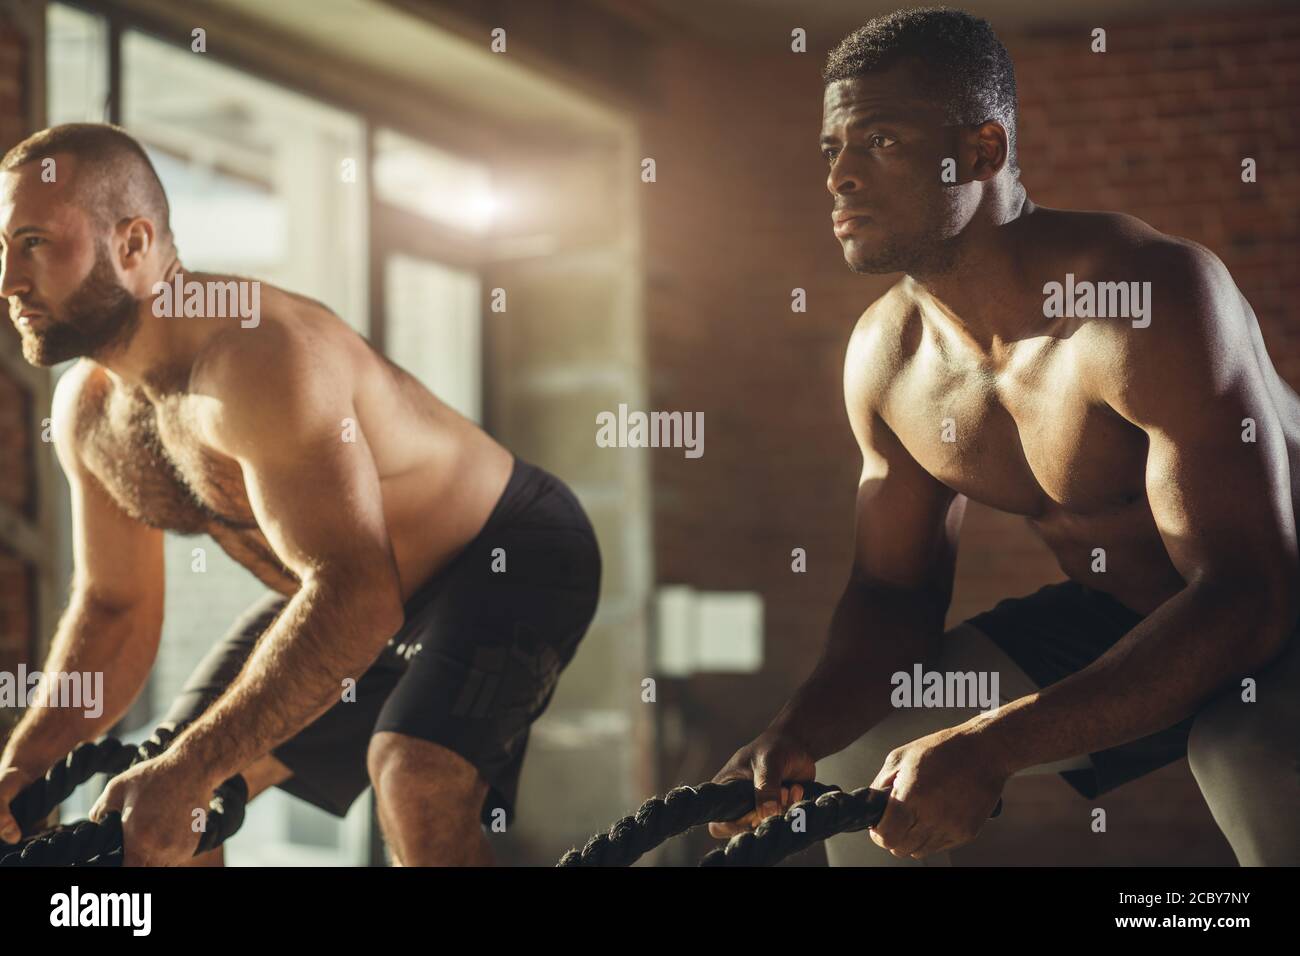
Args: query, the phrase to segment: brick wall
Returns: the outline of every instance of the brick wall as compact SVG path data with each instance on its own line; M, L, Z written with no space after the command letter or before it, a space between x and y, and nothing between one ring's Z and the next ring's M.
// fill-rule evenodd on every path
M23 40L16 28L5 19L4 11L0 9L0 145L7 149L26 135L23 97L24 93Z
M0 503L30 518L35 501L28 421L28 400L23 389L0 368ZM30 660L34 609L34 579L30 568L0 546L0 670L12 671L19 660ZM0 14L0 152L6 150L24 135L22 100L23 59L20 35ZM17 336L8 321L0 322L0 335L13 340Z
M652 407L705 412L706 454L696 461L662 450L653 457L657 581L762 592L766 606L766 663L760 675L706 675L671 684L661 696L683 721L681 734L671 734L661 763L664 785L706 778L763 724L812 666L849 565L853 500L859 461L843 408L840 380L844 348L854 320L891 280L850 274L828 226L829 201L816 142L820 121L822 51L801 57L781 49L749 57L683 38L662 50L657 66L655 107L643 116L642 150L657 161L658 182L643 187L647 281L647 327ZM1300 12L1234 12L1108 25L1110 54L1089 54L1086 31L1004 38L1015 57L1023 106L1020 139L1023 179L1036 202L1050 206L1128 211L1159 229L1203 242L1223 258L1257 312L1274 362L1293 386L1300 385L1300 308L1296 304L1296 201L1300 196L1292 91L1300 68ZM992 836L956 857L961 862L1233 862L1182 763L1126 788L1116 801L1130 801L1129 827L1145 827L1142 838L1100 848L1077 836L1079 799L1057 778L1016 779L1008 790L1009 813ZM973 505L968 511L951 621L1063 576L1022 520ZM1259 161L1258 185L1238 182L1243 155ZM790 573L791 548L808 550L808 573ZM791 289L807 289L808 314L790 312Z
M18 514L29 516L35 499L32 483L31 458L29 452L29 399L23 390L0 370L0 504ZM0 546L0 670L11 671L18 661L27 659L30 652L34 612L33 599L34 580L30 567ZM12 327L5 321L4 336L13 335Z

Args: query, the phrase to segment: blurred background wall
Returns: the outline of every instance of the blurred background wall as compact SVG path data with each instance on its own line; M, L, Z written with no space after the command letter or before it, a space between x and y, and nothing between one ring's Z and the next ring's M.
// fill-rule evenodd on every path
M656 63L658 101L642 120L644 150L659 159L660 181L645 192L648 356L653 406L701 409L711 426L708 452L698 461L661 453L653 457L656 581L761 592L765 614L764 664L757 674L699 674L675 683L659 760L665 779L683 782L709 778L737 747L759 732L814 663L850 565L852 504L861 462L843 410L841 372L847 337L859 313L896 279L848 273L829 227L824 161L817 152L824 52L856 25L895 3L780 5L697 5L693 23L708 19L707 35L679 27ZM1019 147L1023 181L1035 202L1048 206L1122 211L1209 247L1223 259L1257 313L1274 364L1293 387L1300 387L1300 310L1295 289L1300 184L1294 87L1300 74L1300 13L1293 6L1179 10L1138 3L1088 16L1101 5L964 3L960 8L991 18L1016 62L1020 102ZM1213 823L1183 760L1106 796L1112 840L1098 840L1081 824L1089 804L1056 776L1012 779L1006 795L1008 812L953 858L954 864L1233 864L1234 858ZM1023 520L972 504L965 515L950 626L1006 597L1023 594L1064 577ZM821 56L789 54L787 38L793 26L804 26ZM1255 184L1242 184L1239 164L1248 155L1270 171ZM1089 32L1105 27L1109 53L1089 53ZM791 548L807 549L808 573L791 573ZM808 313L791 312L791 289L807 289ZM744 10L774 12L755 25ZM1061 23L1066 6L1083 14Z
M49 122L114 118L148 143L176 205L179 246L193 268L239 268L319 298L519 454L564 476L591 512L606 559L598 621L533 737L516 826L497 844L506 862L544 863L658 791L708 778L765 724L813 664L848 570L858 457L842 405L842 355L855 318L892 280L849 273L829 227L824 162L818 152L822 58L846 32L895 4L778 0L499 0L493 3L381 0L113 0L89 5L0 0L0 148ZM1226 263L1257 313L1278 371L1300 386L1300 323L1295 306L1298 176L1294 96L1300 65L1300 12L1282 5L1079 2L1057 6L1005 0L960 5L990 19L1010 49L1019 74L1021 176L1036 203L1126 212L1212 248ZM1113 840L1097 841L1086 827L1088 805L1058 778L1013 779L1005 812L955 864L1232 864L1233 860L1182 761L1106 796ZM69 576L65 492L41 430L51 378L22 364L6 323L0 330L0 669L41 658ZM165 651L127 730L146 732L200 654L258 590L207 541L171 539ZM1063 577L1022 521L972 505L967 513L950 622ZM231 862L379 862L368 803L360 801L345 824L270 793L231 846ZM594 415L619 407L704 413L706 451L596 448ZM661 862L687 861L705 848L698 834L661 852ZM1105 27L1109 53L1089 53L1090 30ZM1258 160L1259 183L1240 183L1243 156ZM194 547L207 547L204 577L190 573ZM807 30L808 53L791 53L790 31ZM491 29L506 29L507 53L490 52ZM807 573L791 572L791 549L806 549ZM206 29L207 54L190 51L193 28ZM791 311L793 289L806 290L807 312ZM642 159L655 159L655 182L642 181ZM817 848L794 863L819 864Z
M756 735L814 663L849 568L854 494L861 462L845 416L840 377L846 342L859 313L895 280L848 273L829 227L826 169L814 146L820 123L820 59L853 26L897 4L826 4L781 10L755 28L739 5L693 8L715 27L702 37L681 29L658 60L659 100L641 124L646 152L659 158L660 182L644 194L651 406L702 409L711 428L707 455L696 461L662 453L654 456L655 580L762 592L766 626L764 663L758 674L700 674L676 684L659 762L666 779L708 779L738 746ZM1296 305L1297 207L1300 185L1294 88L1300 73L1300 9L1229 6L1192 11L1139 3L1089 17L1090 4L1034 5L971 3L958 6L990 19L1013 56L1018 75L1022 179L1032 199L1045 206L1127 212L1162 230L1203 243L1222 257L1257 314L1275 365L1292 386L1300 386L1300 308ZM1098 840L1082 824L1088 804L1058 777L1012 779L1005 798L1009 811L952 860L962 864L1230 864L1234 861L1182 760L1105 797L1113 840ZM971 504L966 514L949 625L1063 576L1023 520ZM805 26L822 56L790 56L787 39L792 26ZM1244 155L1270 171L1253 186L1239 180ZM1105 26L1109 53L1088 52L1088 34ZM807 548L807 575L790 572L791 548ZM808 313L789 311L793 287L807 289Z

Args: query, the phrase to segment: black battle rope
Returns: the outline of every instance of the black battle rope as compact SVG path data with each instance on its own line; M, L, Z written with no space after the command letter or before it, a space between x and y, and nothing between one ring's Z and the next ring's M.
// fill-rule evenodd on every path
M635 813L616 822L607 832L593 836L581 850L569 850L558 863L558 867L627 866L668 839L702 823L734 821L755 809L753 781L741 779L722 784L709 783L675 788L664 797L651 797ZM833 785L801 781L805 797L782 814L766 818L755 830L744 832L705 856L700 866L769 866L832 835L869 828L881 821L890 791L863 788L848 793ZM1002 804L1000 798L991 816L1000 815Z
M182 729L165 725L137 747L113 738L79 744L64 760L51 768L43 777L24 788L10 803L10 810L25 836L83 783L100 772L114 777L137 763L159 756ZM85 821L54 827L11 846L0 845L0 867L23 866L121 866L123 842L120 813L111 811L100 823ZM237 831L243 821L248 789L244 778L238 774L216 788L195 855L218 846Z

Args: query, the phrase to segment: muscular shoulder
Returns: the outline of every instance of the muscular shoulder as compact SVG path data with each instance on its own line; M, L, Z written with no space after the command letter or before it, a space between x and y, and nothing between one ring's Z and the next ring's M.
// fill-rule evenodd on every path
M920 332L919 317L913 299L907 292L908 279L903 278L867 308L859 318L850 337L845 357L844 376L845 397L850 407L850 413L874 411L881 397L916 347Z
M235 323L210 339L196 357L191 370L189 391L196 394L214 394L229 402L247 396L258 397L265 393L281 393L286 387L296 389L338 374L344 364L342 352L343 341L338 330L344 324L321 304L263 285L261 313L258 324L248 327Z
M85 414L84 405L90 397L104 391L105 377L102 370L91 360L83 358L77 361L60 375L54 390L51 406L56 429L65 423L74 422Z
M1027 275L1049 281L1063 281L1066 273L1073 273L1076 279L1099 281L1149 281L1172 292L1189 279L1200 281L1221 272L1220 279L1228 276L1222 263L1209 249L1193 241L1161 232L1139 218L1121 213L1046 209L1039 206L1022 243Z
M1138 217L1118 212L1061 209L1036 205L1032 214L1017 221L1020 226L1020 254L1037 265L1072 268L1103 262L1113 252L1169 238Z
M219 445L264 440L268 434L280 434L301 427L316 410L331 409L350 393L350 367L345 345L328 319L341 324L337 318L313 314L321 308L288 297L270 299L256 328L234 326L213 337L195 359L188 390L204 432Z
M1099 391L1116 402L1134 388L1159 383L1167 387L1193 377L1200 385L1215 390L1226 387L1239 369L1238 361L1253 356L1249 309L1222 260L1209 249L1193 241L1161 233L1137 220L1112 223L1107 229L1110 241L1093 248L1087 277L1097 282L1127 283L1141 292L1144 314L1107 318L1087 323L1088 348L1079 353L1088 357Z
M83 358L62 373L56 384L51 404L51 431L57 453L66 470L76 464L81 452L81 447L94 424L101 418L112 386L104 370L91 360Z

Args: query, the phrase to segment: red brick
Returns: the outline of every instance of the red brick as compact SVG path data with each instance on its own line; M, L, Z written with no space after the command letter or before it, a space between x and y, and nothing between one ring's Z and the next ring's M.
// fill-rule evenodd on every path
M725 720L713 725L708 696L732 685L700 679L683 688L701 715L687 730L724 757L739 744L734 728L761 727L814 661L848 566L857 460L838 391L840 368L852 320L889 282L848 273L825 227L824 168L795 148L819 121L820 86L807 65L784 58L756 65L681 38L659 56L657 110L642 117L644 150L660 159L661 180L642 200L647 269L646 333L651 375L649 407L703 409L716 442L699 462L653 457L655 564L659 581L725 582L762 592L768 601L767 665L745 694L728 693ZM1020 155L1030 196L1046 206L1124 211L1172 233L1205 243L1223 259L1258 314L1269 351L1284 379L1300 380L1300 290L1294 210L1300 200L1300 165L1291 89L1300 84L1300 13L1180 14L1176 17L1117 24L1108 29L1111 53L1091 55L1084 32L1006 39L1016 63L1021 101ZM951 622L1062 575L1022 520L971 507L962 541ZM788 574L788 553L795 544L816 549L807 577ZM810 290L810 313L792 318L786 296L792 284ZM1241 184L1239 160L1247 154L1260 161L1260 184ZM1172 811L1170 833L1192 820L1181 806ZM1178 846L1152 846L1153 860L1176 858ZM746 210L744 230L733 227L737 204Z

